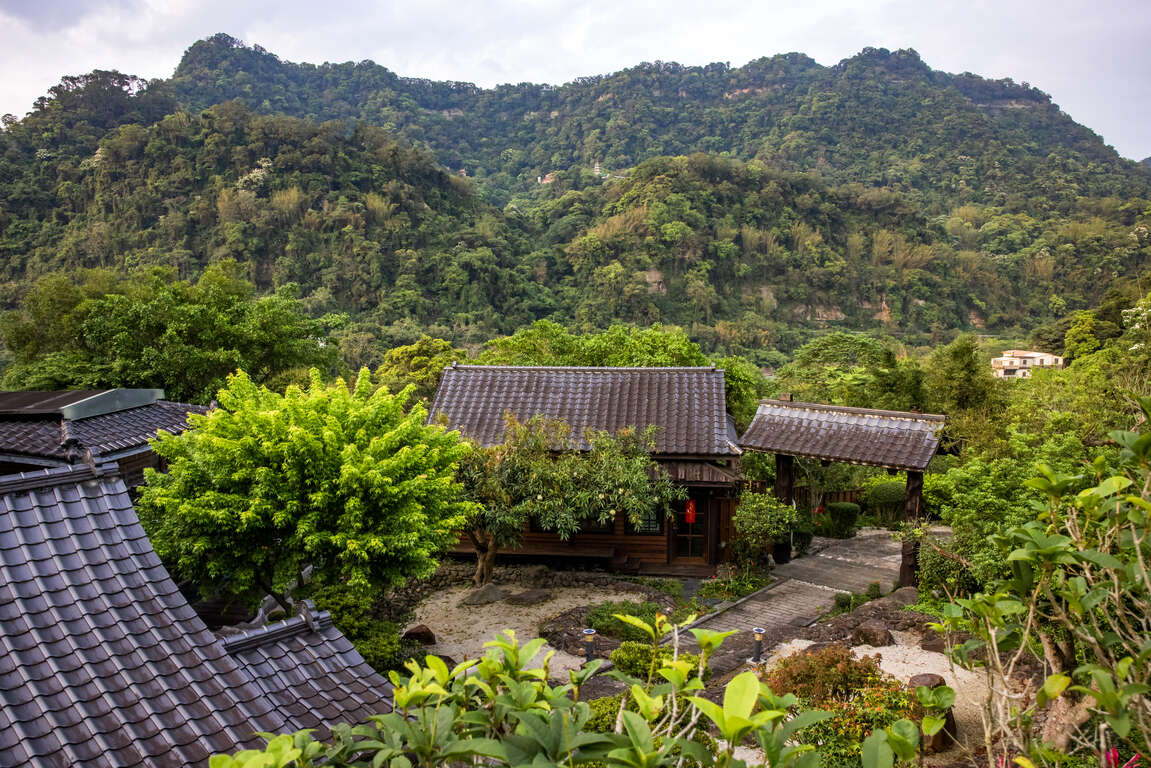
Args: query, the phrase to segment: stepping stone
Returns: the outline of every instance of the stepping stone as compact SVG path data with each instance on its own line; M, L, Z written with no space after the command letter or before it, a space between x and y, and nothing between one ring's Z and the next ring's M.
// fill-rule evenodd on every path
M533 605L542 603L552 598L552 594L551 590L542 588L535 588L507 597L505 602L511 605Z

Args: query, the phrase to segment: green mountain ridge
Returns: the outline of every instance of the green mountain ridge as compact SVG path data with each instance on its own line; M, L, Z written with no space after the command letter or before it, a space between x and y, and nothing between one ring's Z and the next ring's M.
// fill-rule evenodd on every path
M742 67L650 64L557 87L524 84L494 88L402 78L373 63L297 65L221 34L192 45L171 80L147 82L111 71L63 79L23 120L6 120L0 135L0 300L14 307L32 279L55 271L168 265L189 279L209 264L235 258L261 291L295 283L310 312L349 312L344 338L363 348L409 341L424 332L473 343L544 318L589 330L622 322L681 324L710 351L747 354L765 363L828 326L883 331L920 344L970 327L1013 335L1099 301L1110 284L1151 268L1151 170L1124 159L1028 85L934 72L912 51L867 50L830 68L797 53L759 60Z
M952 75L930 69L913 50L868 49L829 68L798 52L758 59L736 69L720 63L693 68L666 62L646 63L608 75L579 78L561 86L525 83L482 89L469 83L403 78L372 62L315 65L293 64L221 33L190 47L169 83L175 96L192 109L236 98L261 112L281 112L317 120L356 119L387 127L431 148L445 166L475 175L497 201L550 172L578 165L619 171L655 156L709 152L762 161L785 170L816 170L830 182L856 182L896 187L926 204L1013 204L1022 182L1041 185L1049 207L1064 210L1079 196L1149 196L1151 175L1104 144L1101 138L1063 113L1043 91L1008 80L991 81L971 74ZM1071 185L1066 177L1066 165L1077 166Z

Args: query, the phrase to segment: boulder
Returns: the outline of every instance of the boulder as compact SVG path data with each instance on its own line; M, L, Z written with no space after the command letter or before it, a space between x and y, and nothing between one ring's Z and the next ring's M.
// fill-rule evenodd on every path
M933 673L921 673L910 678L908 684L911 689L915 689L922 686L932 689L945 684L945 679L940 675Z
M933 634L924 637L920 644L922 650L940 653L946 652L946 644L945 639L941 636Z
M424 624L419 624L405 631L400 639L407 641L413 641L423 645L434 645L437 639L431 629Z
M506 591L502 588L493 583L489 583L481 587L474 590L469 593L461 600L460 605L484 605L505 600L508 596Z
M506 598L507 603L513 605L533 605L541 603L551 599L552 595L551 590L542 588L535 588L511 595Z
M890 646L894 642L892 634L882 620L874 619L863 622L852 631L851 640L853 645L866 645L874 647Z
M902 605L910 605L918 602L918 590L914 587L901 587L887 596L887 599Z

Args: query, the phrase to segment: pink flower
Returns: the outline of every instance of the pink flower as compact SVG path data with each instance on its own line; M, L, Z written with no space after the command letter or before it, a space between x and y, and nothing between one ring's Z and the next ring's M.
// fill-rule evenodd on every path
M1140 756L1137 752L1128 762L1124 764L1123 768L1138 768L1140 761Z

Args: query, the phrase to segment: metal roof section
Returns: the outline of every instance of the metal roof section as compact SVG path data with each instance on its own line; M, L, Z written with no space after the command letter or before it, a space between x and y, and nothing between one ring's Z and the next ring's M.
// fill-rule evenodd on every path
M0 478L0 766L206 766L209 754L262 745L256 731L288 732L335 721L358 722L375 712L386 711L389 688L375 688L381 681L330 623L297 618L256 632L234 653L202 623L165 570L142 529L114 464L45 470ZM359 680L351 694L340 688ZM287 702L294 689L304 693Z
M57 415L70 420L78 420L152 404L164 398L164 389L112 389L105 390L49 391L26 391L0 392L0 415Z
M581 435L589 429L616 431L630 426L640 430L653 425L657 427L655 456L737 456L741 451L729 437L725 400L724 370L711 367L626 368L604 367L475 366L457 364L446 368L428 417L431 423L443 418L449 427L487 447L503 442L506 412L523 421L538 415L566 421L582 448L588 447Z
M788 455L922 472L938 450L942 430L948 420L943 415L846 407L765 399L760 405L755 417L739 442L743 448Z

